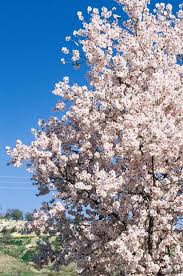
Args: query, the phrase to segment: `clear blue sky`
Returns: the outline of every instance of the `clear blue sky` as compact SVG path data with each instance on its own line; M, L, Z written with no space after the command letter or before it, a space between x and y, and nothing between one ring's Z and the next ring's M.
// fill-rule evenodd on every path
M69 66L64 66L60 64L60 60L61 56L60 49L64 44L64 38L80 26L76 14L77 10L85 11L88 5L99 7L105 5L109 7L113 5L113 0L25 0L1 0L0 3L0 130L0 206L4 209L15 207L27 211L39 206L41 201L45 199L35 197L36 190L32 190L31 182L25 168L17 169L5 166L8 160L5 154L5 145L14 146L16 139L20 139L27 144L32 138L30 129L37 126L37 119L42 118L47 119L50 115L54 115L51 111L57 99L51 92L55 83L65 75L69 75L72 81L80 83L86 82L85 75L85 68L78 72L74 70ZM182 1L172 1L165 1L177 5ZM153 4L157 1L152 1Z

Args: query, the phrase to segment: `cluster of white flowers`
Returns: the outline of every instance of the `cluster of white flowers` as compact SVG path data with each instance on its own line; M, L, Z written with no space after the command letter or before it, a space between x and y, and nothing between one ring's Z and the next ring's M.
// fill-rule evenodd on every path
M61 51L63 52L61 53L68 54L69 54L69 49L66 47L62 47Z
M68 76L56 84L53 93L61 98L55 108L63 111L65 101L72 101L72 105L62 118L53 117L47 122L40 120L41 131L32 131L36 138L29 147L18 140L15 149L7 148L7 152L11 156L13 165L20 166L23 161L28 161L28 168L33 172L33 179L38 188L40 194L46 194L54 190L54 198L63 204L44 205L38 213L34 226L45 231L60 233L64 250L56 260L59 265L64 258L65 262L76 261L83 276L91 275L100 276L115 273L127 273L124 275L163 276L183 271L183 194L183 66L176 60L183 52L183 16L182 5L176 15L172 14L172 5L157 4L153 14L148 8L149 0L115 0L128 15L126 22L122 22L116 8L108 9L104 7L100 9L88 7L87 11L90 19L87 23L81 11L78 15L82 28L73 32L73 37L66 37L67 42L77 41L78 49L61 48L64 54L71 54L71 63L78 64L81 56L84 56L89 67L89 88L70 83ZM73 222L67 223L70 218Z
M76 61L80 59L80 55L78 50L73 50L73 54L72 59L74 61Z

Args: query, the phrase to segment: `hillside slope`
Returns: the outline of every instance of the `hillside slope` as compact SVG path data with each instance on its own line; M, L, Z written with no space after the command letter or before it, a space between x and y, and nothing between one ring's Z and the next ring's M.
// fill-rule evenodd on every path
M6 272L7 273L15 273L16 270L16 273L25 272L27 271L27 266L28 265L24 264L13 257L0 253L0 273Z

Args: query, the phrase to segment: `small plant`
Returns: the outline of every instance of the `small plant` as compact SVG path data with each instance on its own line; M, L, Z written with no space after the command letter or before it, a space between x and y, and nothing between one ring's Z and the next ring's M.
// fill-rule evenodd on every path
M12 236L11 238L11 234L10 231L8 231L4 233L1 239L1 242L4 243L10 243Z
M21 239L11 239L11 241L10 241L12 245L21 246L23 245L23 240Z
M21 256L21 260L26 263L29 262L31 262L35 253L35 252L32 251L32 250L28 250L24 252L23 253Z
M10 229L10 233L14 233L18 231L16 226L14 226Z
M9 232L9 231L5 225L1 231L2 234L4 234L8 232Z

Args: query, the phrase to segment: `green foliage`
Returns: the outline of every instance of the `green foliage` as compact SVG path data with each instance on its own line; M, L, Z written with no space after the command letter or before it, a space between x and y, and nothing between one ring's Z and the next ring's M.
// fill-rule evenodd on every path
M31 262L35 253L34 251L30 250L25 250L27 251L23 252L22 256L21 254L21 259L22 261L28 263L26 262Z
M22 246L23 244L23 240L21 239L11 239L10 242L12 245Z
M9 231L5 225L1 231L2 234L4 234L8 232L9 232Z
M19 259L19 257L22 253L23 249L20 247L14 247L10 246L12 247L5 247L2 251L3 253L12 257Z
M10 231L6 231L3 235L0 240L1 243L6 243L6 244L10 242L11 238L11 234Z
M18 209L8 209L5 215L5 218L15 220L23 220L23 212Z
M16 261L18 265L13 269L12 274L11 274L8 269L8 273L1 273L2 272L7 270L2 270L0 269L0 276L37 276L41 275L42 276L74 276L78 275L76 272L76 268L74 264L71 264L67 266L62 267L60 272L55 272L51 270L51 268L45 266L43 270L37 272L40 273L34 273L30 271L36 271L36 270L32 265L32 261L34 256L39 253L37 246L36 240L39 240L35 236L27 235L23 235L16 237L11 235L10 231L4 231L6 232L0 239L0 267L1 269L1 255L6 256L6 258L12 258ZM40 238L46 242L49 242L54 250L59 251L61 247L60 242L57 236L51 238L47 236L43 236Z
M43 276L41 273L41 275L39 274L32 274L32 272L22 272L24 271L20 272L22 271L18 272L6 273L0 273L0 276ZM43 275L45 276L47 275Z
M27 212L25 215L25 220L28 221L33 221L33 216L31 212Z

